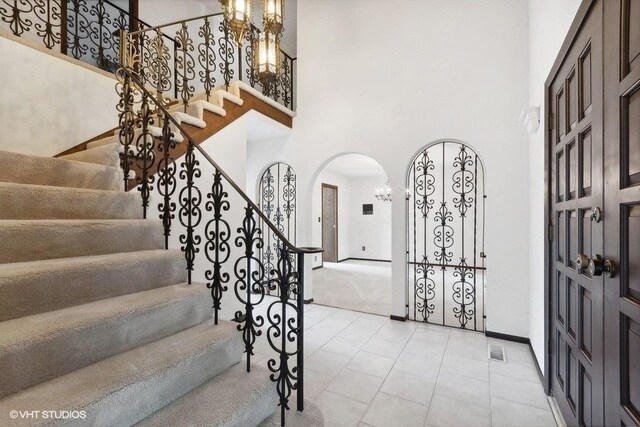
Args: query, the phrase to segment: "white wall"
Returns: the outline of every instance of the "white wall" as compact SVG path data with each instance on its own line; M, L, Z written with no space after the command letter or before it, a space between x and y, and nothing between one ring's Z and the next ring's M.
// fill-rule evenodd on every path
M363 258L381 260L391 260L392 255L391 244L391 203L378 200L374 197L374 190L385 185L387 179L386 175L366 177L351 177L349 186L350 198L348 202L350 206L349 219L350 228L349 247L349 253L351 258ZM362 204L373 204L373 215L362 215ZM366 250L362 252L362 246L365 246Z
M530 213L530 269L531 273L530 292L530 323L529 336L540 367L544 370L544 243L545 236L544 221L544 122L536 133L529 135L529 147ZM529 0L529 104L542 107L540 117L545 118L544 105L544 84L570 25L580 4L580 0Z
M293 135L278 149L298 172L300 219L310 221L312 216L302 211L310 208L309 193L317 171L340 153L353 152L367 155L377 160L388 174L395 193L392 207L393 227L392 246L393 314L405 315L405 210L403 192L408 164L415 153L426 144L444 138L453 138L470 144L483 159L487 170L487 234L486 251L488 255L487 328L492 331L522 336L529 333L529 280L528 263L521 261L529 259L529 217L528 138L518 121L519 111L528 104L528 13L526 0L404 0L401 5L381 0L299 0L298 5L298 106ZM300 225L301 233L310 233L312 223ZM308 234L300 236L300 243L311 243Z
M0 127L3 131L0 140L0 150L46 156L52 156L110 129L116 127L118 121L116 107L118 100L115 88L116 80L106 75L80 66L75 63L35 49L0 35L0 55L8 62L0 68L0 79L4 88L0 103Z

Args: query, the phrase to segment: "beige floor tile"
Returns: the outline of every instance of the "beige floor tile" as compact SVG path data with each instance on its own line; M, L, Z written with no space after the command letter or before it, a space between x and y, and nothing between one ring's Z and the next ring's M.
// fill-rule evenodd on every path
M311 370L333 377L339 373L350 360L351 358L348 356L337 354L320 349L305 361L305 369Z
M388 373L391 369L394 363L393 359L361 351L351 360L347 366L350 369L354 370L382 378L385 378Z
M436 394L433 396L426 422L428 426L437 427L489 427L492 425L491 418L491 411L490 409L472 405L466 402Z
M436 386L435 393L466 402L472 404L486 408L490 408L490 392L489 383L445 372L440 372Z
M524 404L546 410L550 410L546 396L544 393L542 386L539 382L534 382L496 375L491 375L491 396Z
M377 427L423 427L428 411L427 407L395 396L382 393L378 393L369 407L361 421Z
M327 391L323 391L313 402L318 406L324 417L324 422L326 427L353 427L357 426L361 418L365 413L367 409L367 404L360 402Z
M380 378L349 369L343 369L333 380L327 387L328 391L360 401L368 404L375 396L384 380Z
M494 397L492 400L492 419L494 427L556 427L555 420L550 410L545 410Z
M451 373L487 382L489 381L489 362L466 358L452 355L453 354L447 354L444 358L441 369L441 371Z
M435 387L435 382L430 381L418 376L400 371L393 368L380 389L381 392L403 398L423 405L428 407Z

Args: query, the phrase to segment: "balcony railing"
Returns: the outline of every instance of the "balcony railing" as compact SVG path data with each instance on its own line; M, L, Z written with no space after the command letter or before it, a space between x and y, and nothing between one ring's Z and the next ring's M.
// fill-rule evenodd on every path
M0 0L0 29L49 49L69 56L107 71L114 72L118 69L122 42L119 37L122 30L128 33L126 45L135 45L139 56L139 78L142 83L153 86L157 100L173 98L186 104L195 93L209 93L217 86L228 86L231 80L241 80L291 110L295 110L295 89L296 59L281 50L278 78L268 82L259 80L254 64L253 45L261 30L252 25L239 48L235 41L228 26L221 13L207 15L154 27L107 0Z

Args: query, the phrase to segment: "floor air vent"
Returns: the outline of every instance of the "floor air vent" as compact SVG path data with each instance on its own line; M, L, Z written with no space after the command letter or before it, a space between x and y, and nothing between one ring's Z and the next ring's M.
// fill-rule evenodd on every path
M489 356L489 360L499 361L501 362L505 362L505 354L504 347L500 345L494 344L489 344L489 350L488 348Z

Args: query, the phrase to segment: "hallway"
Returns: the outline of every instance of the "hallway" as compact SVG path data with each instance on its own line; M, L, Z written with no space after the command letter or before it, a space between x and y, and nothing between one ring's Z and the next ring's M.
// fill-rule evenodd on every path
M315 303L328 306L387 316L391 313L391 263L353 260L349 260L338 263L325 262L322 268L313 271L313 297Z
M325 417L327 427L352 426L408 427L413 426L556 426L544 393L529 349L527 345L487 338L479 333L413 322L397 322L384 317L312 304L305 307L305 399L316 403ZM487 346L489 342L504 345L507 363L487 361ZM254 362L264 365L271 351L264 340L259 338Z

